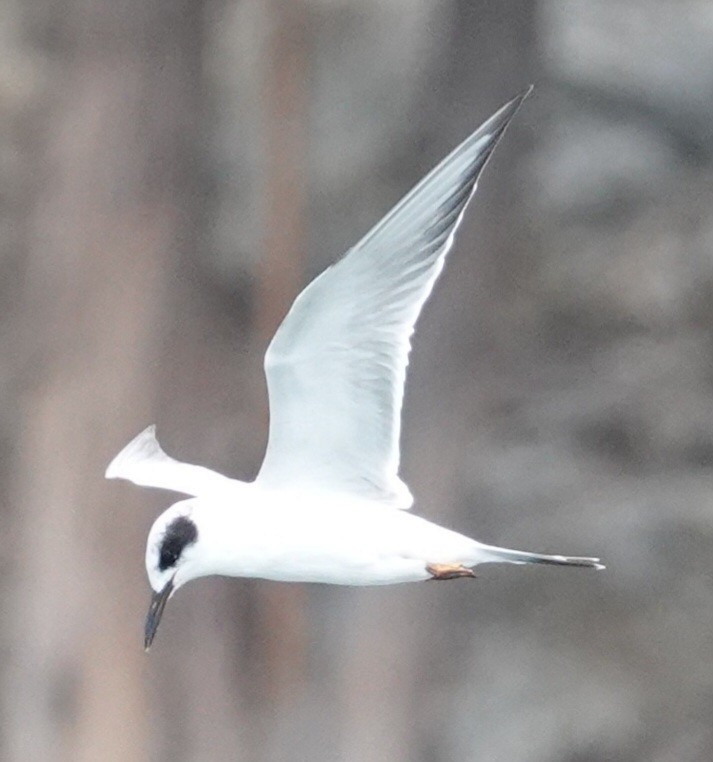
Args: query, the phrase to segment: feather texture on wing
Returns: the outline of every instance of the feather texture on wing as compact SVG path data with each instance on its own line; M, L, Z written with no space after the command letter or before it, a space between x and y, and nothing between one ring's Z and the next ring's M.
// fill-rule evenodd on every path
M477 179L496 145L527 93L508 103L459 146L425 178L351 250L341 260L317 277L297 298L270 345L265 360L270 402L269 444L257 482L273 488L303 486L328 490L346 491L373 498L393 507L407 509L413 502L407 487L398 477L401 410L411 336L419 314L443 266L464 211L475 190Z

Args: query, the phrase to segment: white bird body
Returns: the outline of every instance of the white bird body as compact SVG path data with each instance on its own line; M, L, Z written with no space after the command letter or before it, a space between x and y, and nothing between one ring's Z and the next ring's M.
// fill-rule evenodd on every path
M200 556L177 572L176 588L186 578L215 575L347 585L379 585L429 579L426 565L458 562L471 567L488 559L487 546L407 512L381 506L359 496L302 491L268 490L255 485L245 485L249 488L206 499L193 498L172 506L176 514L190 517L198 526L201 537L212 549L210 556Z
M161 575L152 575L152 560L162 539L164 526L178 516L189 517L199 529L200 538L211 550L210 554L188 555L174 577L174 590L191 579L215 575L265 579L279 581L361 586L414 582L433 578L427 566L461 566L470 568L482 563L508 561L512 563L533 562L531 554L486 545L406 511L397 510L354 495L302 490L273 490L238 482L217 493L178 502L160 517L147 545L147 562L154 589L162 587ZM533 556L541 563L577 565L591 560L556 556Z
M456 231L484 165L527 93L505 105L433 170L343 258L316 278L297 298L272 341L264 359L270 402L270 433L265 458L255 483L246 484L199 466L178 462L162 452L152 425L126 446L107 468L106 478L125 478L137 484L168 489L192 496L170 507L155 522L147 539L146 568L154 593L146 624L146 646L150 646L167 600L182 585L198 576L217 575L348 585L373 585L474 576L472 568L484 562L539 563L602 568L597 559L534 554L486 545L407 512L414 499L398 475L401 410L411 337L418 316L442 269Z

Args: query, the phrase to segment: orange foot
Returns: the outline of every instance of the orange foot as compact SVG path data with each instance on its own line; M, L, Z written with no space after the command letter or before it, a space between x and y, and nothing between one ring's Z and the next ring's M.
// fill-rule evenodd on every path
M460 564L427 564L426 569L431 575L431 580L447 580L464 577L475 578L476 576L473 570Z

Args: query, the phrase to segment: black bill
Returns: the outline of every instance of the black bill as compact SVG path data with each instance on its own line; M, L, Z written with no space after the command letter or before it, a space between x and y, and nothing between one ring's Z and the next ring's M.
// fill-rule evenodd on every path
M167 602L174 588L173 579L170 579L160 592L153 592L148 612L145 623L145 632L144 645L146 652L150 648L157 630Z

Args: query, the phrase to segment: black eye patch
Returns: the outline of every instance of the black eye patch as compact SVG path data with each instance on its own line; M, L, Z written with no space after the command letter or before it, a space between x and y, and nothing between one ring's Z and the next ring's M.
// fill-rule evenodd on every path
M185 547L196 542L198 535L196 526L187 516L179 516L168 525L166 532L161 542L159 554L159 570L163 571L174 566L183 551Z

